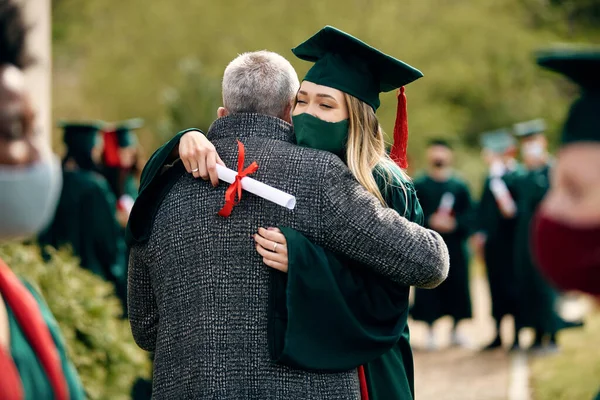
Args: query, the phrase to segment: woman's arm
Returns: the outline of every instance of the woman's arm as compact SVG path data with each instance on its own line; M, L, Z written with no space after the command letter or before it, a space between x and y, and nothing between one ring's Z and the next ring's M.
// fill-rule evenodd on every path
M215 148L212 144L200 130L192 128L180 132L161 147L155 151L142 171L140 187L140 193L148 187L156 178L162 174L164 167L169 165L181 158L187 172L192 174L196 178L201 178L205 180L210 180L214 187L218 185L218 179L216 171L216 164L224 165L217 153Z
M288 366L312 370L339 371L353 369L382 355L397 343L405 327L408 309L409 288L395 284L347 258L334 254L311 242L300 233L292 229L281 227L282 231L275 229L260 229L255 238L257 242L257 250L263 257L264 262L273 269L271 278L269 308L269 346L272 359Z

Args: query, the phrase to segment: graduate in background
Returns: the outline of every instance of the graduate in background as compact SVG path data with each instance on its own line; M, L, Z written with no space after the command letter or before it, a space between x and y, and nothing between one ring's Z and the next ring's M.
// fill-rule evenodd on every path
M542 52L538 57L538 64L565 75L583 88L583 95L573 104L562 133L562 146L557 158L555 173L552 178L552 186L537 214L534 232L534 241L536 258L545 275L560 288L566 290L577 290L600 296L600 116L598 112L600 104L600 49L588 50L560 50Z
M425 226L440 233L448 247L451 265L447 280L434 290L416 288L414 305L411 312L413 319L428 323L430 328L428 348L432 349L436 347L432 328L435 321L448 314L454 321L451 337L451 344L466 346L468 342L456 331L460 320L471 318L472 312L469 281L469 257L467 241L473 229L473 214L474 210L469 189L464 181L455 175L452 165L453 161L453 152L449 143L441 138L430 142L427 151L428 169L427 174L415 179L414 185L417 191L417 196L424 212Z
M144 123L142 119L136 118L116 124L107 124L102 129L104 145L102 160L102 173L107 180L117 200L117 217L122 227L125 228L134 202L137 197L139 184L138 177L139 173L138 168L138 141L133 131L142 127Z
M121 299L125 308L126 302L126 280L127 280L124 237L116 217L116 199L107 181L100 173L100 164L102 152L101 125L97 123L62 123L67 153L63 160L63 186L57 210L51 225L38 237L41 246L48 245L58 248L67 245L72 246L75 255L80 258L82 267L115 284L117 294Z
M556 335L559 330L573 325L563 320L557 313L557 306L558 292L540 273L532 257L531 244L531 231L530 227L534 214L550 186L549 177L552 161L547 149L547 140L545 134L545 124L542 119L532 120L514 125L515 135L520 139L522 157L527 172L521 177L515 180L512 185L517 203L517 223L515 237L515 275L518 294L519 309L516 318L517 329L528 327L534 328L535 332L534 342L530 350L542 354L556 352L558 349Z
M533 228L533 243L535 256L543 274L562 290L577 290L600 297L600 113L600 74L600 48L590 49L559 49L540 52L537 59L539 65L565 75L582 88L582 94L572 105L562 131L562 146L558 156L552 179L552 187L538 210ZM595 399L600 400L600 392Z
M507 315L515 315L517 308L517 295L514 283L514 238L517 207L512 194L509 190L507 184L518 175L523 173L515 158L516 148L516 142L508 129L501 129L496 131L485 133L482 137L483 156L490 169L485 181L477 212L477 233L473 236L472 240L479 253L483 256L490 288L492 307L492 316L496 323L496 335L492 342L483 348L485 350L492 350L501 347L500 327L503 317ZM515 340L511 348L518 348L518 332L515 328Z

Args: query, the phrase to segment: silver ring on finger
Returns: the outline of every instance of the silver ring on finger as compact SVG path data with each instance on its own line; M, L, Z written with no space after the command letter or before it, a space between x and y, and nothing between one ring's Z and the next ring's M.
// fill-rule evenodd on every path
M194 173L199 171L199 168L196 168L190 171L193 173Z
M275 252L276 252L277 248L279 244L280 243L275 243L272 251Z

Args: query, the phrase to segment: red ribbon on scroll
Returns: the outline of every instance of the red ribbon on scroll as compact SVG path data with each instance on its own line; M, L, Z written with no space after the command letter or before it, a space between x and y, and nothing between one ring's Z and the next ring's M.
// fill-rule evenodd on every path
M246 168L244 170L245 152L244 146L239 140L237 141L238 147L238 173L233 183L228 188L225 194L225 204L218 214L223 217L229 217L234 206L238 204L242 197L242 190L241 181L244 177L254 173L258 170L258 163L254 162Z

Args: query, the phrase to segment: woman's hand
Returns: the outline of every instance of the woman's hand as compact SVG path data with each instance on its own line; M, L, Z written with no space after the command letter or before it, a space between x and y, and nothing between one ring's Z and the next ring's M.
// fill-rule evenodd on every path
M256 250L263 258L263 262L269 267L273 268L286 273L288 272L288 252L286 239L279 229L275 228L259 228L258 233L253 236L256 243Z
M214 146L200 131L189 131L182 136L179 145L179 157L183 162L188 173L192 173L195 178L199 177L205 180L210 180L213 186L218 186L219 182L216 169L216 164L225 165L218 155Z

